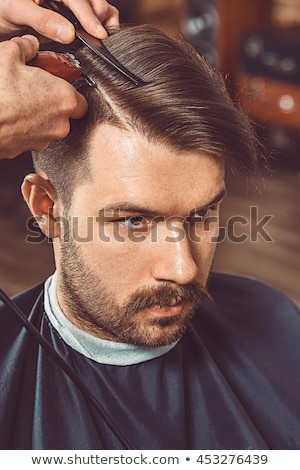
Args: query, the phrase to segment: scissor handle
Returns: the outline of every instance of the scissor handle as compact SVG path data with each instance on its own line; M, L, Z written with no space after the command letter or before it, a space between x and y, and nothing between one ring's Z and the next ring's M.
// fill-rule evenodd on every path
M72 83L81 78L81 72L79 68L73 63L69 60L66 54L62 53L58 53L51 51L39 51L35 58L28 62L28 66L29 65L41 68L46 71L56 76L64 79L70 83Z
M57 3L57 2L52 0L48 0L44 3L52 10L60 14L70 21L74 26L80 25L80 23L76 17L70 9L66 7L61 3Z

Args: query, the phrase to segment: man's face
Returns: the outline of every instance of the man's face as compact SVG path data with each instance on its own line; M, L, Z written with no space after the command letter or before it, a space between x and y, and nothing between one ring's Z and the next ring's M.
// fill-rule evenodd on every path
M218 209L224 194L224 171L223 164L204 154L192 151L180 153L158 143L151 143L133 131L129 133L108 125L100 125L94 130L88 147L91 177L86 183L77 187L73 193L71 209L68 213L69 227L69 236L67 240L54 243L58 275L58 300L65 315L77 326L100 338L147 346L155 346L169 344L181 336L202 298L207 295L205 288L214 255L218 230Z

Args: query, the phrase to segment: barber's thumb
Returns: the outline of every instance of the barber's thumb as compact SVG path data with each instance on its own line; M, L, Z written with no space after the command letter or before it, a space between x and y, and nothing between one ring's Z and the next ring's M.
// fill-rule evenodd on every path
M35 57L38 52L39 48L39 42L37 38L35 36L31 35L25 35L19 38L15 38L11 39L14 40L18 42L20 49L21 55L25 63L26 62L27 62Z
M76 91L77 102L77 106L74 109L70 116L70 118L74 119L78 119L84 116L86 113L88 109L88 104L86 100L83 95Z

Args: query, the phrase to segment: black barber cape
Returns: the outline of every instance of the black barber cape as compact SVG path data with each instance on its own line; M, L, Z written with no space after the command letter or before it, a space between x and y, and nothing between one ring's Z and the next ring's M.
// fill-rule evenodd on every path
M132 366L113 366L100 364L79 354L63 342L45 315L43 304L43 285L38 286L16 297L16 302L54 347L77 372L136 449L228 449L300 449L300 318L298 309L280 293L254 280L221 274L212 274L209 287L216 303L202 305L185 334L173 349L160 357ZM124 449L118 439L86 401L81 392L21 325L20 320L2 305L0 309L0 394L0 449Z

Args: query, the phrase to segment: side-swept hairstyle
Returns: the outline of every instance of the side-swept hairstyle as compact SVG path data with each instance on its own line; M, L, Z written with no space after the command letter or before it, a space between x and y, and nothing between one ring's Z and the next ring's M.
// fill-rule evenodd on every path
M182 152L182 159L185 151L198 150L223 160L231 168L237 168L249 174L256 169L260 151L260 147L247 118L233 103L229 97L222 79L187 43L173 39L155 28L146 25L124 27L112 33L105 41L106 47L130 70L145 82L144 86L136 87L91 52L84 47L76 51L75 56L80 61L83 72L95 81L96 87L84 86L80 91L87 99L89 106L88 112L84 118L72 122L70 134L66 138L53 142L45 151L34 153L33 158L36 171L44 170L65 205L69 205L73 187L88 178L87 146L89 133L96 124L105 122L123 129L134 130L148 139ZM99 148L99 158L101 158L101 148Z

